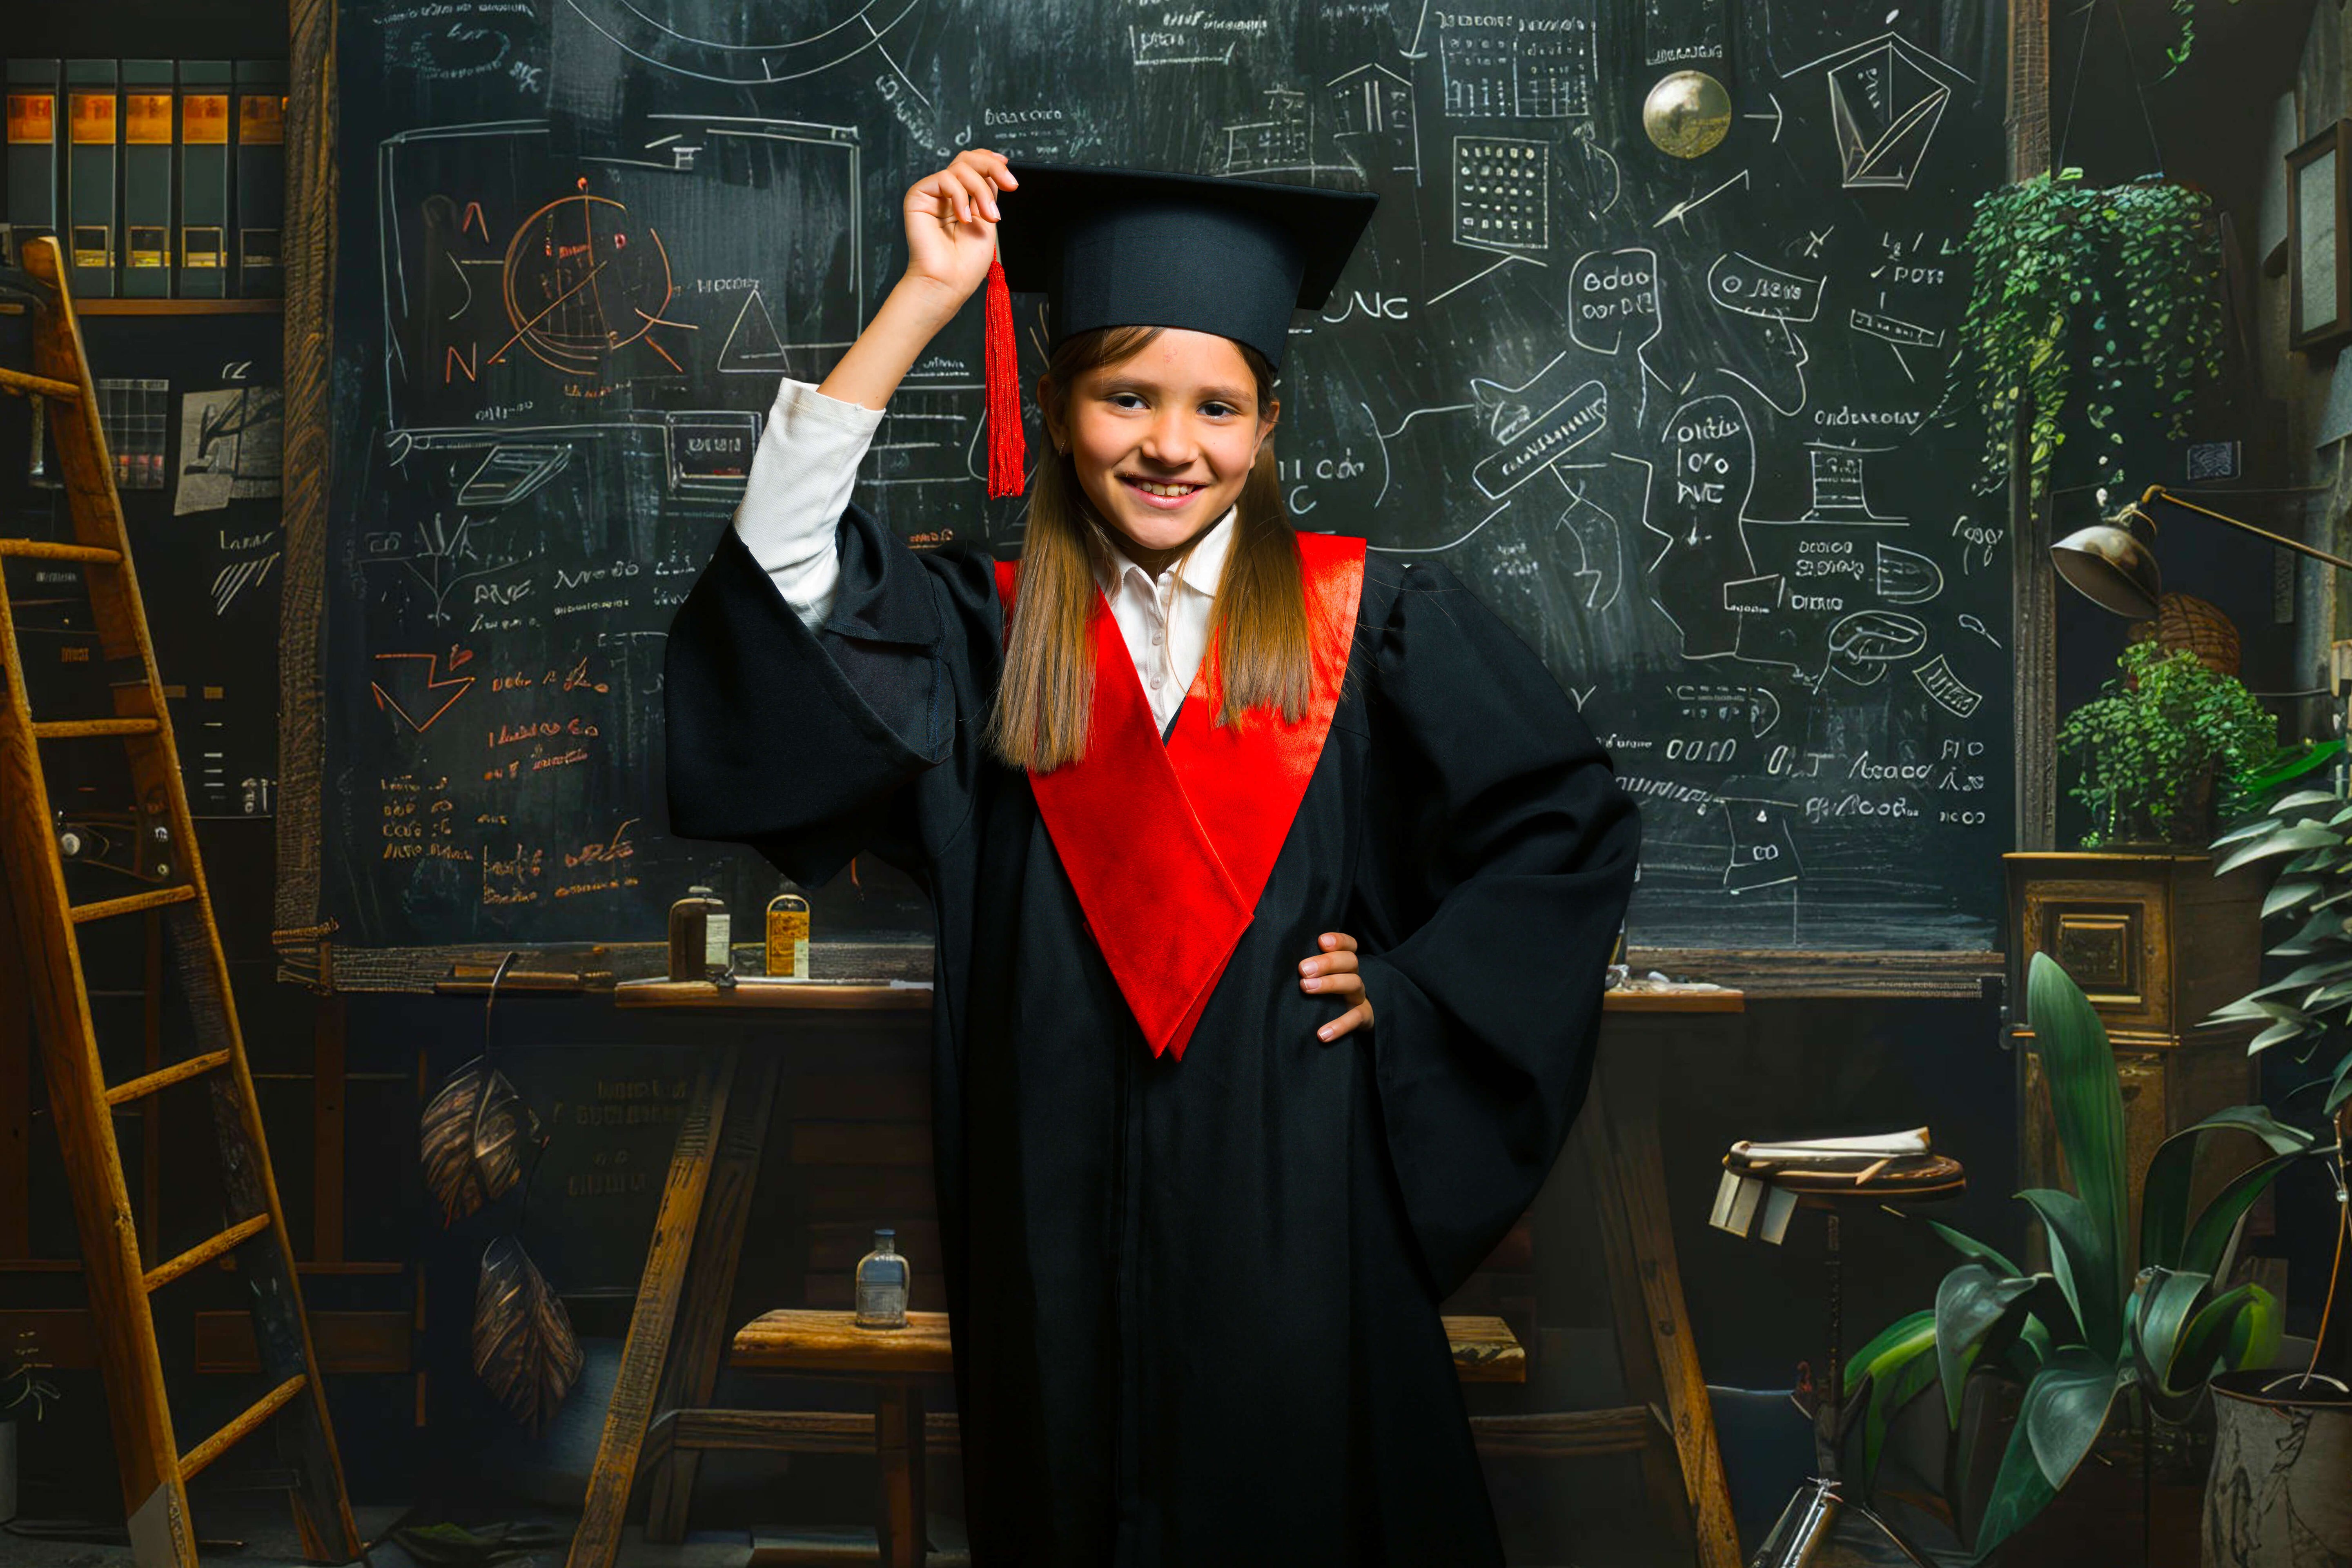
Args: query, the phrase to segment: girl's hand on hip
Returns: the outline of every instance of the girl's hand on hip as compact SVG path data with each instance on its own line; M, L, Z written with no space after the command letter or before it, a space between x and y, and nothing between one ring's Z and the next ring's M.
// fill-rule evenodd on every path
M1353 937L1344 932L1325 932L1318 939L1321 953L1300 963L1301 990L1347 1005L1347 1010L1318 1031L1319 1039L1328 1044L1360 1027L1370 1028L1374 1020L1373 1006L1366 995L1356 956L1358 944Z
M909 187L901 205L908 247L908 279L933 285L958 307L983 282L995 250L995 226L1000 217L995 192L1018 186L1003 155L982 148L961 153L950 164Z

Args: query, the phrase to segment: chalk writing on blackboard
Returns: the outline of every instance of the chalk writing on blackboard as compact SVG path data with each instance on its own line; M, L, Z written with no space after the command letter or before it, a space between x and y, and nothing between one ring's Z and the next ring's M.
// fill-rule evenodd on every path
M322 904L359 946L649 938L685 884L710 880L746 908L773 884L751 856L667 836L659 773L662 637L740 494L779 377L822 378L901 265L898 195L958 148L1374 190L1383 198L1368 242L1323 309L1295 320L1276 462L1293 520L1454 572L1517 628L1581 704L1649 814L1633 938L1668 946L1984 948L1994 942L2008 800L2007 528L1999 499L1969 495L1971 444L1949 426L1969 205L2001 172L2000 16L1945 6L1932 22L1851 1L1494 0L1479 6L1338 5L1296 23L1237 1L1067 15L992 0L954 13L926 0L776 11L674 0L467 1L466 40L405 13L357 16L342 35L343 273L338 284L335 449ZM859 499L909 542L1018 549L1019 507L986 500L977 310L936 340L887 409L859 479ZM1721 75L1735 111L1723 145L1693 163L1659 158L1642 138L1637 107L1660 73L1690 66ZM865 859L817 897L821 928L921 929L912 888ZM1032 377L1050 324L1023 298L1015 328Z

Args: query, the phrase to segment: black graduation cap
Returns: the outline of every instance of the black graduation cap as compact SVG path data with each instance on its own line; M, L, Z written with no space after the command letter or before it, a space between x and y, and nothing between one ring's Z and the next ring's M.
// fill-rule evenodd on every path
M1321 308L1378 205L1372 194L1144 171L1011 163L1018 188L998 194L997 262L992 266L985 305L992 496L1019 493L1024 463L1009 289L1047 293L1054 342L1100 327L1136 325L1175 327L1216 333L1256 348L1277 368L1282 362L1292 310Z

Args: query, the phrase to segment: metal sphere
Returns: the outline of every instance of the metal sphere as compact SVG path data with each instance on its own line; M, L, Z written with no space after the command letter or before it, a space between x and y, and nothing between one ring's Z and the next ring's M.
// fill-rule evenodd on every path
M1727 91L1722 83L1705 72L1684 68L1661 79L1649 92L1643 108L1643 129L1655 146L1673 156L1687 159L1699 157L1721 143L1729 128L1733 112Z

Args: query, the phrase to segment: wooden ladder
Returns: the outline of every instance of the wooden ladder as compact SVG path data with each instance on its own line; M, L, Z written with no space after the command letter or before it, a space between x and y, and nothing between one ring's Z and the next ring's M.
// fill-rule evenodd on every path
M0 848L18 952L39 1037L51 1110L72 1196L134 1554L141 1568L197 1568L185 1483L247 1435L271 1426L307 1556L346 1563L361 1555L235 1007L79 327L58 241L42 236L20 246L21 274L0 274L0 286L27 298L32 312L33 373L0 369L0 389L54 404L48 421L68 495L74 543L0 537ZM208 1240L146 1267L111 1119L118 1108L200 1079L210 1091L228 1222ZM216 1432L183 1450L175 1439L150 1298L163 1286L206 1265L230 1259L246 1283L266 1394ZM104 1081L79 944L80 927L156 910L192 1021L194 1050L184 1059L117 1084ZM113 680L111 716L39 720L33 715L5 567L9 557L78 564ZM45 742L123 745L138 813L141 892L72 902L40 750Z

